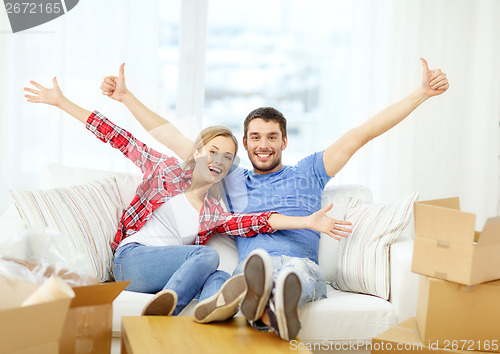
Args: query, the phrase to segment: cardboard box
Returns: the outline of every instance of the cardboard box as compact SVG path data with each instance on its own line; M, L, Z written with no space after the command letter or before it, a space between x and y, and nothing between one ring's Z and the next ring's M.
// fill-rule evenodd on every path
M372 339L372 354L385 353L418 353L422 354L439 353L446 354L453 353L472 354L471 352L461 349L468 349L467 343L450 343L450 345L445 348L440 348L434 343L425 342L421 339L416 320L415 318L411 318L388 330ZM484 353L482 352L474 352L477 353Z
M29 354L56 354L59 350L59 341L70 303L72 298L62 299L24 307L20 307L21 303L31 295L39 286L31 283L7 278L0 276L0 351L4 354L10 353Z
M417 323L423 342L438 343L438 347L444 347L449 343L454 341L462 343L466 341L471 344L474 350L500 352L500 280L471 286L467 286L421 275L417 306ZM498 344L493 347L494 343Z
M475 230L475 214L460 211L459 198L450 198L415 203L415 234L412 267L413 272L466 285L473 285L493 280L500 279L500 216L488 219L481 233Z
M111 348L112 334L112 303L119 294L129 283L129 281L119 282L99 283L95 279L95 284L77 287L72 288L75 293L75 297L71 301L66 315L62 332L58 338L59 353L74 354L109 353ZM56 273L61 279L72 281L81 281L82 279L78 274L69 272L64 269ZM4 260L15 263L32 271L38 265L24 260L9 258L4 258ZM44 276L48 277L54 274L54 269L47 268ZM35 284L26 283L36 288ZM2 349L0 345L0 352L3 354ZM90 279L85 279L86 283Z
M122 290L127 286L129 282L114 282L78 287L72 287L75 293L75 297L71 303L60 339L59 346L61 354L98 353L109 353L111 349L112 331L112 303Z

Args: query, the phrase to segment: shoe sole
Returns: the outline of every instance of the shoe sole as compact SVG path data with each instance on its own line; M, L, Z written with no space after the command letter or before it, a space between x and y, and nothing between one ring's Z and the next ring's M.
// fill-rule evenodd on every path
M176 308L177 302L177 294L173 290L167 289L159 292L146 304L142 311L141 316L170 316Z
M207 323L215 321L223 321L228 319L235 315L238 311L238 307L246 291L246 283L243 275L241 274L230 278L225 282L217 293L210 297L198 303L194 309L193 318L197 323Z
M301 326L297 311L302 289L301 283L296 273L292 272L279 274L277 281L275 298L276 314L278 324L279 334L282 339L289 341L295 338L300 330Z
M271 293L273 281L272 272L272 265L270 257L264 250L256 250L248 257L244 270L244 275L247 287L247 291L241 305L241 311L248 320L255 321L261 318L269 299Z

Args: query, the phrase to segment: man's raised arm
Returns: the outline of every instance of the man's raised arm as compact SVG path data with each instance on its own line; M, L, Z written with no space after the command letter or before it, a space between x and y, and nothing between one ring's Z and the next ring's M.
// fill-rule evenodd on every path
M327 174L332 177L339 172L354 154L357 151L368 142L378 136L386 132L406 118L410 113L429 98L444 93L449 87L448 81L445 74L439 69L433 70L429 70L428 65L425 59L421 58L423 69L422 85L414 92L402 100L384 109L361 125L348 131L324 151L323 160Z
M185 136L171 123L149 109L132 94L127 88L125 83L124 68L124 62L120 67L118 77L114 76L109 76L104 79L101 85L102 93L111 98L123 103L132 113L140 123L148 132L154 138L176 154L183 160L187 160L192 152L194 147L194 142Z

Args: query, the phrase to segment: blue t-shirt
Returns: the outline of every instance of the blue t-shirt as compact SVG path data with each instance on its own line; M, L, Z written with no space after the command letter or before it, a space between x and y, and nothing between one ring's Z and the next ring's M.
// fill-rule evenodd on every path
M238 167L229 174L225 179L226 196L229 207L233 212L258 212L272 210L284 215L295 216L307 216L321 209L321 200L323 189L331 177L327 176L322 157L324 152L318 152L304 158L294 166L285 166L275 172L267 174L256 174L252 171ZM236 237L236 242L238 249L240 263L253 249L263 248L272 256L286 255L295 257L308 258L318 264L319 232L306 229L299 230L280 230L270 234L258 234L253 237Z

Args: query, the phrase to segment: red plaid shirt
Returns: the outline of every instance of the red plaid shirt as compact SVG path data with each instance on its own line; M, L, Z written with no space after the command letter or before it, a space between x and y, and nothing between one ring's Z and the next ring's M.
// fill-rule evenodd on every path
M143 174L143 180L137 189L136 194L131 203L123 214L111 248L116 249L121 240L137 232L149 218L154 210L171 198L180 193L184 192L191 183L192 169L182 169L177 159L162 154L148 147L125 130L115 125L98 112L94 111L87 120L86 127L104 142L108 142L111 146L118 149L136 165L140 168ZM206 193L200 215L200 229L195 241L195 245L204 245L213 233L223 233L234 236L253 236L258 233L270 233L274 231L268 223L269 216L273 213L272 211L256 213L241 214L225 212L217 199Z

